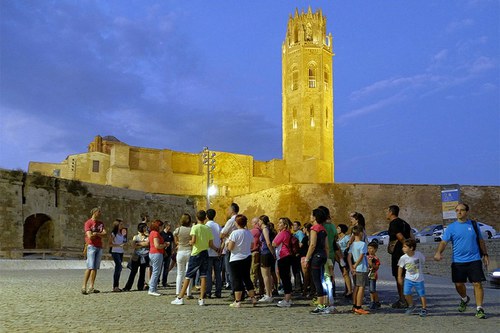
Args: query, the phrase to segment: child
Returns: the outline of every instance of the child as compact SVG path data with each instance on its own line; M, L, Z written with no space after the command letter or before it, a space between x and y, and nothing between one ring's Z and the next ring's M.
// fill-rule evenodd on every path
M349 268L346 263L347 257L347 250L350 238L350 236L346 234L348 230L348 226L344 224L340 224L337 226L338 238L338 243L343 257L340 261L340 269L342 273L344 279L345 285L345 289L344 296L347 298L352 298L352 284L351 279L349 273Z
M363 230L361 226L353 226L352 233L354 240L350 247L348 257L348 262L352 273L355 278L354 301L353 312L357 314L368 314L371 312L362 309L364 291L368 276L368 266L365 254L367 251L367 247L366 242L362 241L363 234Z
M404 289L403 291L408 307L405 314L410 316L415 309L412 296L412 289L414 288L420 297L422 304L422 308L420 312L420 317L425 317L427 314L425 292L424 279L423 270L422 270L425 259L424 255L420 252L416 251L416 241L413 239L406 239L403 246L403 252L405 253L400 259L398 263L398 282L403 285L403 268L407 271L404 278Z
M381 307L378 296L378 293L376 289L376 282L378 278L378 270L380 265L380 261L376 254L378 247L378 241L373 241L368 244L368 253L367 258L369 270L368 274L369 284L370 297L371 301L369 308L372 310L374 310Z

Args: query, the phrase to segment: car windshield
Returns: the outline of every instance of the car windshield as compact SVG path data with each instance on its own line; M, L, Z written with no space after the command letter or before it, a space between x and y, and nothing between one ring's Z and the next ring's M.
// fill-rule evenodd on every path
M435 229L436 225L429 225L431 226L427 226L423 228L420 232L423 233L433 231Z

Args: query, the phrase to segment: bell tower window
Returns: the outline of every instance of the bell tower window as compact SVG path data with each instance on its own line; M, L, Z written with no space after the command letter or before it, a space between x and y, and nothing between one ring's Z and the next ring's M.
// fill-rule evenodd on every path
M297 129L298 126L297 121L297 112L295 108L293 109L292 118L292 127L293 129Z
M314 111L314 107L312 105L310 108L310 125L311 127L315 127Z
M324 87L325 91L328 90L329 82L329 72L327 67L325 67L324 72Z
M316 86L316 69L314 67L310 67L308 71L309 77L309 88L315 88Z
M292 71L292 87L291 85L292 90L297 90L298 88L299 74L298 69L294 68Z
M328 110L329 112L328 108L326 108L325 115L325 128L328 128L329 126L329 115Z

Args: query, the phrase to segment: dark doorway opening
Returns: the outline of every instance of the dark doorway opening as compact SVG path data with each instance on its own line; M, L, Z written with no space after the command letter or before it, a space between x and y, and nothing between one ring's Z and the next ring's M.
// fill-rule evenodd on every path
M23 245L24 249L49 249L54 248L54 224L51 218L44 214L36 214L32 215L25 219L23 234Z

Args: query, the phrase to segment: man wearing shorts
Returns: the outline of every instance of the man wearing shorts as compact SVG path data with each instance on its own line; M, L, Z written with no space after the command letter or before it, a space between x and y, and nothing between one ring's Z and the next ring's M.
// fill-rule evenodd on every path
M442 258L442 254L448 242L451 242L453 246L451 271L452 269L452 280L461 299L458 311L464 313L471 298L467 294L465 283L469 280L473 284L476 303L476 317L482 320L486 318L483 307L483 301L484 293L482 285L482 281L486 281L481 260L482 259L486 267L489 263L487 251L485 244L476 222L467 218L469 210L469 206L460 202L455 208L457 220L449 225L445 230L441 241L434 257L439 262Z
M103 222L98 220L101 214L101 209L97 207L91 210L91 218L85 222L84 228L85 234L85 242L87 246L87 257L86 262L87 268L85 272L81 293L85 295L98 292L100 290L94 289L94 285L96 276L97 269L99 269L102 255L102 239L106 234ZM87 289L87 284L90 277L90 282L89 289Z

